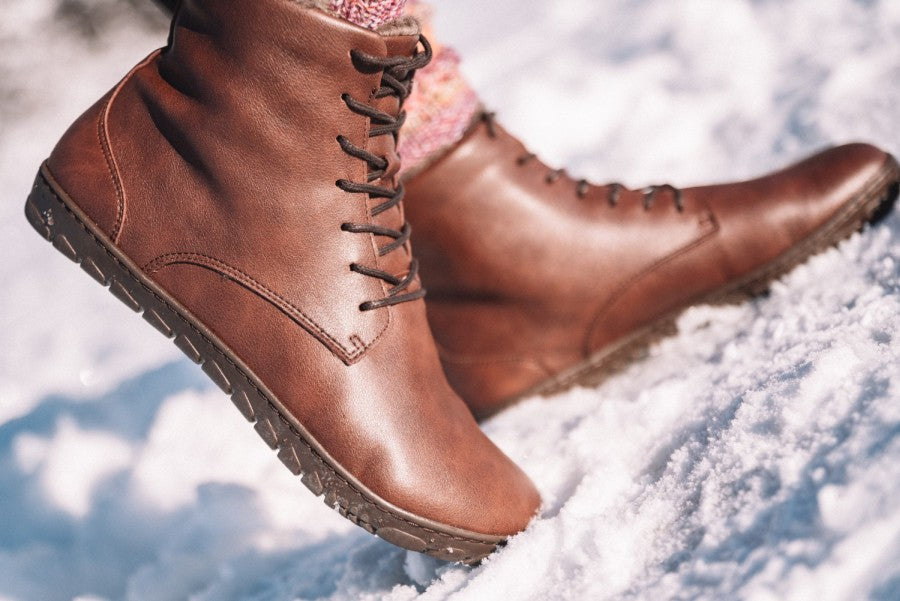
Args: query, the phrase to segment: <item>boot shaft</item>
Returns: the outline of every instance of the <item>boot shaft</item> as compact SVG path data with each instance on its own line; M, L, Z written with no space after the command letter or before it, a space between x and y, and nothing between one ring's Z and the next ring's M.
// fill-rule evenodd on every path
M265 0L249 3L222 0L184 1L175 17L168 47L153 53L73 126L51 156L48 166L58 180L104 229L106 234L151 275L173 263L196 263L242 283L282 309L345 363L357 362L389 326L391 307L363 312L360 308L422 293L411 260L395 178L398 167L392 123L396 126L413 67L423 61L412 58L419 36L383 36L287 0Z

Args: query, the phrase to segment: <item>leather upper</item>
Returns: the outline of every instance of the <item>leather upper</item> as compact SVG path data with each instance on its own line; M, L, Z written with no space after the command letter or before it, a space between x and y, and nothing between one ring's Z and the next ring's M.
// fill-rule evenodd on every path
M677 190L668 186L640 191L575 181L535 159L522 144L490 119L478 121L456 146L407 183L407 207L428 293L428 314L449 381L479 417L492 414L510 400L659 317L690 304L778 257L822 225L881 171L888 156L874 147L860 144L831 149L783 171L748 182Z
M392 135L372 136L372 120L348 109L347 97L396 117L401 107L397 96L377 97L383 74L352 59L352 50L379 57L412 55L418 36L385 37L288 0L184 0L176 17L169 46L151 55L73 125L51 155L47 167L68 194L130 258L206 325L240 357L341 466L383 499L407 511L444 524L484 534L508 535L523 529L541 502L530 480L482 434L468 410L445 381L420 300L364 311L363 303L387 297L389 283L349 269L353 263L402 277L412 265L409 244L384 254L378 251L392 241L383 235L347 231L341 227L349 222L400 230L404 221L402 204L374 216L371 209L385 200L340 189L336 181L367 182L368 165L342 149L337 136L388 161L385 170L372 184L392 186L399 166Z

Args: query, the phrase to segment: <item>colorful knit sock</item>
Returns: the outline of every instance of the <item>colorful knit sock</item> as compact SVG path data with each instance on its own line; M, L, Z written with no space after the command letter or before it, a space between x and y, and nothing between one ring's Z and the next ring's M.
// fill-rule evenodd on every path
M407 0L298 0L301 4L325 10L357 25L371 29L377 29L382 25L398 18L403 12ZM154 0L170 13L175 11L182 0Z
M480 101L459 70L459 55L451 48L437 44L433 39L431 28L432 9L420 0L409 0L406 11L420 22L424 34L432 41L434 56L430 64L416 74L412 93L405 103L407 118L400 136L398 149L403 161L402 174L408 176L422 169L463 137L480 108Z
M330 0L328 11L359 26L375 30L382 25L398 18L403 12L407 0Z

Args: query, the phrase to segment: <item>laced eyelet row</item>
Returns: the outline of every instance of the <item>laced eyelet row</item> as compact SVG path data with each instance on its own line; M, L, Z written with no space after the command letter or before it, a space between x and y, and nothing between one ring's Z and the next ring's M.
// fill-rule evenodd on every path
M669 184L647 186L639 192L643 195L642 203L645 210L649 211L652 207L660 192L671 192L675 207L678 212L684 212L683 194L681 190ZM607 202L612 207L618 206L622 192L628 190L624 185L616 182L605 185L607 189ZM489 136L493 139L497 137L495 113L485 111L480 114L479 118L484 123ZM576 195L580 199L586 198L593 186L585 179L580 179L575 182ZM552 185L567 175L565 169L551 169L545 177L545 181L548 185ZM524 166L534 161L537 156L533 153L528 152L516 158L516 165Z
M391 134L395 145L407 115L401 105L410 94L415 71L430 63L433 48L423 35L419 39L424 50L411 57L378 57L355 50L351 51L351 58L356 69L361 72L382 71L381 86L373 92L376 99L394 95L400 100L401 110L396 117L356 100L349 94L343 94L342 99L350 111L368 118L370 122L369 138ZM373 183L385 176L389 168L389 160L354 144L346 136L340 135L335 139L345 153L366 163L368 167L365 183L343 179L336 180L335 185L343 191L353 194L366 194L369 198L386 199L368 212L371 219L401 203L406 193L402 182L391 188ZM355 263L349 265L352 272L383 281L391 286L384 298L363 302L359 308L362 312L423 298L427 292L422 288L409 292L409 287L416 281L419 267L417 259L411 258L406 275L398 276L379 269ZM399 230L370 223L348 223L341 224L341 231L357 234L366 234L393 239L386 245L378 247L378 256L382 257L407 245L412 230L406 221Z

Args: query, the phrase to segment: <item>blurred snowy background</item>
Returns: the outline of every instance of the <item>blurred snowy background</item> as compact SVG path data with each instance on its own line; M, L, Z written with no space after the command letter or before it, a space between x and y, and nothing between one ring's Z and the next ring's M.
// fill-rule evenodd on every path
M486 424L487 431L536 480L547 502L535 525L479 568L452 567L404 552L365 534L322 504L286 471L197 367L28 229L21 210L35 171L68 124L145 54L165 41L166 25L146 0L0 0L0 447L0 601L112 600L279 601L314 599L592 599L899 600L900 596L900 214L803 266L775 286L769 297L740 307L690 310L680 322L682 334L655 347L651 356L596 390L576 390L549 401L531 400ZM438 32L463 53L466 73L504 122L550 161L600 180L620 180L633 186L664 180L683 185L755 175L831 143L863 138L900 153L900 2L893 0L436 0ZM214 415L216 427L185 427Z

